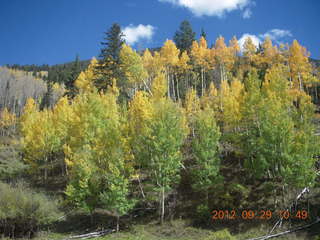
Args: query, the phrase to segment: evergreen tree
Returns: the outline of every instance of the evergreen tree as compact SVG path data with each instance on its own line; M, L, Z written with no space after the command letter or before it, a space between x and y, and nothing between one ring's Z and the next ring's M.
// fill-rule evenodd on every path
M207 40L207 35L203 28L201 28L201 32L200 37L202 37Z
M184 20L180 25L179 30L177 30L174 36L174 41L176 44L177 48L181 50L181 53L186 50L189 51L192 45L193 41L195 41L195 32L193 32L191 24L186 20Z
M73 98L77 94L77 90L75 86L75 81L79 75L81 71L81 67L79 55L77 54L74 62L70 70L71 70L68 77L66 83L65 81L66 90L67 90L66 94L69 98Z
M50 108L52 107L54 103L53 102L53 83L49 81L47 83L47 91L42 99L40 107L41 111L42 110L45 108Z
M108 85L112 85L113 79L119 80L122 76L121 71L119 67L120 63L120 51L123 44L125 42L123 38L124 36L121 30L121 27L115 22L111 27L108 32L105 33L106 35L104 39L105 41L101 43L103 47L99 56L99 64L96 69L99 76L95 81L95 84L98 90L106 90ZM118 85L121 85L118 80Z

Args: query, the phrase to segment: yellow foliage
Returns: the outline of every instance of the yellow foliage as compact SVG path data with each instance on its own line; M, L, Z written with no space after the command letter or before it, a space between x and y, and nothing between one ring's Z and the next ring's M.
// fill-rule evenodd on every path
M252 39L249 36L245 41L243 47L243 53L245 57L247 57L250 62L252 62L254 59L256 52L257 48L253 43Z
M205 69L208 69L210 65L210 51L207 47L207 43L204 37L201 37L198 44L197 40L193 42L191 49L191 55L193 58L196 64L200 66Z
M98 63L98 61L94 58L93 57L86 71L81 72L75 82L75 86L79 89L80 92L91 92L96 90L94 86L94 79L97 77L95 73L95 68L97 67Z
M151 119L153 114L153 110L152 105L146 93L142 91L137 91L133 99L129 104L129 113L130 123L132 127L132 130L137 134L139 134L140 130L142 132L146 129L147 125L147 122Z
M232 130L237 126L241 119L241 106L243 102L243 95L244 87L242 83L237 79L235 79L231 82L231 86L226 80L222 81L220 90L219 94L220 98L220 109L222 113L221 117L224 123L224 131L228 131Z
M164 64L165 65L169 67L171 66L175 66L177 65L179 61L179 57L180 51L176 46L172 40L168 40L163 44L165 45L161 48L160 53L161 58Z
M237 38L234 36L229 42L229 48L232 54L235 56L240 52L240 46L239 46Z
M148 77L148 74L143 65L143 61L139 54L134 51L129 45L123 44L123 45L120 51L121 68L123 71L127 79L128 83L133 84L138 84L142 83L144 79Z
M291 73L291 77L293 82L293 87L298 89L303 90L303 86L304 82L308 82L308 81L311 77L312 66L309 62L308 57L309 59L310 54L306 49L299 44L297 40L294 40L292 44L289 49L289 58L288 60Z
M167 92L167 87L165 75L162 73L158 73L158 74L155 78L152 83L152 90L153 98L156 100L158 100L164 97L166 97L165 96Z
M201 97L201 105L203 109L207 108L208 107L216 112L218 109L219 103L218 96L218 92L214 84L211 82L209 86L209 88L204 96Z
M14 113L10 113L6 107L0 112L0 128L7 128L12 126L16 124L16 115Z
M185 108L186 114L189 119L192 119L196 113L200 110L200 101L197 95L197 94L196 90L192 89L189 89L186 94L185 103Z
M190 59L186 51L184 51L181 55L179 59L178 65L179 71L183 73L189 70L192 67L187 63L191 60Z

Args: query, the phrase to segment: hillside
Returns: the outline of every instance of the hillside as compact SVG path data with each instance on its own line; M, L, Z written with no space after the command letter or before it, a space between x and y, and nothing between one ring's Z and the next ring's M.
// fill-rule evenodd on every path
M123 42L119 24L114 24L106 36L99 60L94 58L89 62L77 60L71 63L52 66L15 66L0 68L0 229L0 236L11 238L59 239L97 237L104 239L188 240L245 239L274 234L281 239L307 239L318 240L319 233L320 189L319 175L320 137L317 133L319 118L317 107L320 97L320 76L314 59L310 62L305 48L296 40L285 48L278 48L267 36L258 49L250 37L246 39L242 51L235 36L227 44L221 35L210 48L205 37L182 45L167 39L158 50L138 52Z

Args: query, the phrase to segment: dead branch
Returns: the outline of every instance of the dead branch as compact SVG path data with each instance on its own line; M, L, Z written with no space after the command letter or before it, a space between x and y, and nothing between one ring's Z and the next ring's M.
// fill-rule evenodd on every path
M110 229L112 230L108 229L110 230L106 230L95 232L79 235L71 236L68 238L62 240L78 239L87 239L92 238L99 237L112 233L116 231L115 229Z
M295 232L306 229L316 224L320 223L320 217L318 217L317 220L312 223L305 225L302 226L294 229L289 230L275 234L263 236L262 237L247 239L248 240L264 240L273 238L281 236L287 234Z

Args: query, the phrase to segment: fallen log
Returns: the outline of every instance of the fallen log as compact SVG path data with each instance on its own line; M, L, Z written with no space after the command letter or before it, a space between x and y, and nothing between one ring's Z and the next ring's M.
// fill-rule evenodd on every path
M294 229L289 230L275 234L263 236L256 238L246 239L249 240L264 240L273 238L285 235L286 234L292 233L295 232L306 229L310 227L319 223L320 223L320 217L318 217L317 220L309 224L305 225L302 226Z
M100 237L114 232L117 230L111 229L112 230L108 229L110 230L105 230L101 231L88 233L86 234L77 235L68 237L68 238L62 240L78 239L87 239L91 238Z

